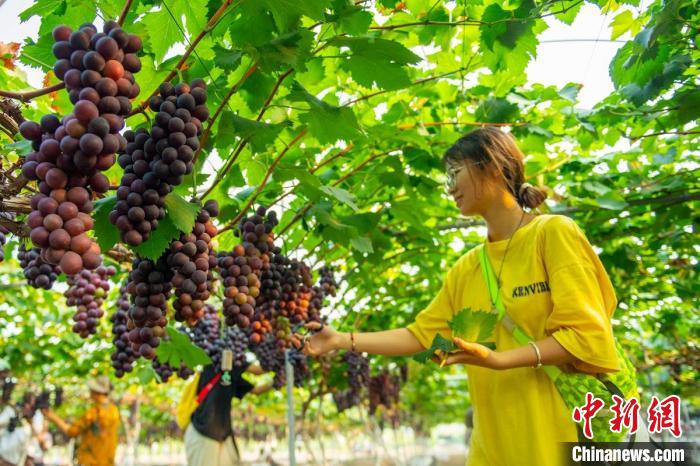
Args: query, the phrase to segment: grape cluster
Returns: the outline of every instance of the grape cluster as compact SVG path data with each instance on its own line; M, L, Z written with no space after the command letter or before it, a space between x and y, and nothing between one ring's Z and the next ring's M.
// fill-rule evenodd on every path
M127 34L115 21L107 21L101 33L93 24L84 24L76 32L65 26L57 26L53 32L55 42L53 52L57 59L54 69L56 76L64 81L71 101L74 105L73 112L60 119L53 115L45 115L39 122L25 121L20 126L20 133L31 142L34 152L26 156L22 171L26 179L39 181L39 192L32 200L32 212L27 219L33 244L42 249L43 260L57 266L68 275L74 275L84 268L93 270L101 264L99 246L86 234L93 226L91 217L93 192L104 193L109 189L109 179L100 172L109 169L114 163L116 151L126 148L126 140L119 133L124 127L124 118L131 110L131 101L140 92L132 74L142 67L136 54L142 46L138 36Z
M332 396L338 413L345 411L345 410L358 405L361 403L361 398L359 393L351 389L346 389L334 392L333 392Z
M42 193L35 195L31 202L32 211L27 218L27 224L31 228L30 237L34 245L41 249L41 259L45 262L56 266L67 275L75 275L83 269L94 269L100 265L102 261L98 244L86 234L93 226L93 219L89 214L92 210L91 193L83 187L74 187L68 190L62 189L51 190L48 196Z
M323 293L324 296L335 296L338 286L334 276L333 270L331 267L325 266L319 270L320 277L319 284L320 289Z
M289 351L289 358L290 362L293 367L294 386L301 387L308 378L310 373L307 356L303 353L292 347ZM281 368L276 371L273 380L273 387L277 389L286 385L286 373L284 353L277 353L281 355Z
M204 308L204 313L201 319L192 327L187 328L187 332L192 342L196 345L204 350L211 358L215 351L215 346L220 337L221 325L219 316L214 306L207 304Z
M388 409L390 409L399 403L400 383L400 377L395 375L390 374L388 370L383 370L380 374L370 377L369 384L369 412L371 416L375 413L377 408L381 405Z
M98 321L105 314L102 305L110 287L108 279L116 273L116 269L111 266L107 267L99 266L95 271L83 270L76 275L68 276L67 281L69 287L64 294L67 299L67 305L77 307L76 311L73 317L74 323L72 330L83 338L96 333Z
M247 360L245 352L248 347L248 337L245 332L236 327L226 327L221 334L221 322L217 310L211 305L206 304L204 308L204 313L201 319L192 327L185 329L193 343L203 349L211 359L214 366L220 369L222 354L225 349L230 349L233 353L233 368L240 368L245 367Z
M127 290L131 296L131 303L127 325L129 331L128 338L136 355L152 360L155 356L155 349L159 344L160 340L165 334L167 303L172 287L171 282L173 274L170 268L164 259L165 255L157 261L141 258L137 258L134 262L127 286Z
M50 402L51 394L48 390L43 390L36 398L34 402L34 411L39 410L50 409Z
M173 374L177 374L178 377L185 380L195 373L193 370L186 366L184 362L180 362L180 367L176 370L168 363L162 363L155 357L152 361L152 366L158 377L158 381L161 383L166 383Z
M285 353L280 350L277 340L273 334L269 333L263 339L261 343L254 345L250 347L257 359L262 369L266 372L274 372L273 387L278 389L286 384ZM289 357L294 369L294 382L295 386L302 386L304 382L308 377L310 372L306 355L294 348L291 348Z
M53 404L54 408L58 408L62 405L63 401L63 388L59 386L55 389L54 394L54 402Z
M272 334L267 334L263 339L261 343L251 346L251 350L255 355L262 369L266 372L278 372L284 369L284 354L279 349L276 340Z
M0 262L3 262L5 258L4 247L6 243L7 238L6 237L7 234L9 234L9 230L3 226L1 224L0 227Z
M221 341L221 350L215 354L216 360L212 359L216 367L220 367L221 352L226 349L233 351L233 367L240 369L246 367L247 363L246 351L248 347L249 339L245 332L237 327L227 327L224 331Z
M34 248L27 250L24 244L21 244L19 249L18 256L19 261L29 285L35 288L42 288L47 290L51 289L60 271L58 267L47 263L41 258L40 249Z
M343 362L347 365L347 376L350 389L359 394L368 386L370 378L369 359L359 352L351 351L347 351L342 358Z
M182 183L184 176L192 172L194 155L200 146L198 136L202 130L202 124L208 117L206 85L202 79L196 79L189 85L183 82L174 86L167 82L160 85L160 93L149 100L150 108L157 113L150 132L144 129L125 132L126 143L120 152L118 163L124 170L120 186L117 191L117 203L109 218L120 231L122 240L129 245L136 246L147 240L151 232L157 228L159 222L164 216L164 197L176 186Z
M207 201L198 215L191 234L181 234L179 239L172 241L166 260L174 272L172 283L174 289L175 299L173 305L175 311L174 316L177 321L185 321L192 326L204 315L205 302L213 291L213 270L217 265L217 259L212 247L211 240L217 233L217 229L212 220L218 213L218 205L216 201Z
M261 295L261 273L270 266L270 253L275 249L272 238L272 229L278 224L275 212L268 213L261 205L253 216L242 219L239 229L235 230L236 235L242 237L242 242L234 247L230 253L219 253L218 263L220 272L223 279L224 291L223 311L227 325L237 325L242 329L250 329L251 333L250 338L251 343L256 344L261 342L264 335L272 330L271 315L256 311L256 299Z
M348 381L349 388L341 391L337 391L333 393L333 398L338 412L341 412L352 407L361 404L362 396L369 385L370 379L370 375L369 360L362 354L357 352L349 351L343 355L342 359L347 367L346 374Z
M129 297L126 286L122 286L117 304L117 308L110 318L112 325L113 342L115 349L111 356L111 362L112 366L115 370L115 375L120 379L124 374L133 371L133 364L138 356L130 344L128 324L128 315L130 306Z

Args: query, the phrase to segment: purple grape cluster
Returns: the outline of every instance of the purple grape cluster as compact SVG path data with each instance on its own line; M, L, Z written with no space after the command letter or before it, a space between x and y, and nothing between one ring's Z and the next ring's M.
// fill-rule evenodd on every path
M171 378L173 374L177 374L178 377L185 380L194 374L193 370L186 366L184 362L180 362L180 367L176 370L168 363L161 363L156 356L152 361L152 366L158 377L159 383L166 383Z
M162 257L157 261L141 258L137 258L134 262L127 286L127 290L131 297L131 302L128 325L130 329L128 336L135 354L150 360L155 357L155 349L159 344L160 340L165 334L167 304L172 288L171 280L173 275L172 271Z
M362 353L351 351L347 351L342 358L343 362L347 365L347 370L346 372L350 389L359 394L368 387L370 376L369 360Z
M111 356L111 362L112 366L115 370L115 375L119 378L123 377L125 373L133 371L133 364L138 357L131 345L129 338L128 315L130 306L129 297L126 286L120 287L120 293L115 312L111 315L113 342L115 349Z
M27 250L24 244L21 243L18 254L18 258L23 271L29 285L35 288L40 288L48 290L51 289L60 271L57 266L52 265L44 261L41 257L40 249L34 248Z
M361 398L360 394L349 388L344 390L333 392L332 396L338 413L340 413L348 409L361 403Z
M110 288L109 278L117 272L113 266L99 266L95 271L83 270L79 273L68 277L67 282L69 287L64 294L67 299L67 305L77 307L76 311L73 317L74 323L72 330L83 338L87 338L90 335L95 334L99 320L104 314L102 307L105 298Z
M4 247L6 243L7 240L6 235L9 234L9 230L3 226L1 224L0 226L0 262L3 262L5 258Z
M176 186L182 183L184 176L192 172L194 155L200 146L198 136L202 130L202 123L210 116L205 104L207 97L204 80L198 79L189 84L181 83L174 86L167 82L160 85L160 94L151 98L149 102L150 108L157 113L150 132L144 129L124 133L127 143L120 151L118 162L124 171L117 193L117 203L110 215L110 221L120 230L122 240L129 245L136 246L147 240L151 232L157 228L159 222L164 216L164 197Z

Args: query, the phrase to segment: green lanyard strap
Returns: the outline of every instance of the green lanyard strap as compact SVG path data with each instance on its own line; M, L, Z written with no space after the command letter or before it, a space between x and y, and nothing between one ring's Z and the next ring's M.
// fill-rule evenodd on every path
M498 315L498 319L507 331L509 331L517 342L522 345L528 345L530 341L535 341L525 331L514 322L508 314L503 303L496 277L487 255L486 246L484 243L479 253L479 257L483 274L489 293L490 300ZM543 365L542 368L553 381L562 373L558 367L550 365Z

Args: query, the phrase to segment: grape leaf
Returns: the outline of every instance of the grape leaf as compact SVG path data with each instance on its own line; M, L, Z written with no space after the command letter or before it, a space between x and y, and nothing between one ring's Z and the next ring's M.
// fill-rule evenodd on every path
M311 94L297 82L293 82L292 91L289 96L290 100L307 102L310 106L309 111L300 115L300 121L307 124L312 135L322 144L333 143L339 139L356 141L364 135L358 123L354 112L349 107L337 107L329 104L317 98Z
M171 219L174 225L183 233L191 233L193 226L201 208L196 204L187 201L179 195L175 193L170 193L165 199L165 205L167 212L167 214Z
M359 251L365 253L372 253L373 249L371 239L365 236L360 236L351 239L350 242L352 246Z
M453 336L461 338L468 341L477 342L481 342L492 337L496 325L498 321L498 315L495 313L480 311L474 311L468 308L464 308L455 314L452 320L448 322L448 327L452 330Z
M174 224L170 217L167 213L166 216L159 222L158 227L150 236L147 241L136 247L131 248L138 256L156 261L169 246L171 241L179 236L181 232Z
M235 141L234 135L250 140L250 145L254 152L263 152L266 146L272 144L279 133L286 125L285 123L275 124L269 124L241 117L229 111L224 111L220 119L218 133L217 133L221 143L226 144L233 144Z
M344 189L330 186L321 186L320 190L352 208L356 213L359 209L355 203L355 198L351 193Z
M33 16L36 15L43 17L49 15L55 11L63 2L63 0L42 0L38 1L31 6L20 13L19 16L21 22L25 22Z
M172 45L182 42L184 39L176 23L174 22L166 8L162 8L158 11L144 16L143 22L148 32L149 41L144 41L144 44L150 44L150 49L154 54L156 63L161 63Z
M430 347L424 351L417 353L413 355L412 359L420 363L424 364L428 362L436 351L449 352L456 350L457 348L455 344L452 341L445 338L441 334L436 334L434 338Z
M101 250L105 252L112 248L118 242L120 238L119 230L109 221L109 214L114 208L117 201L116 196L110 196L97 200L94 204L94 210L93 214L94 224L94 232Z
M221 46L217 44L212 48L215 54L214 63L219 67L229 72L235 70L240 64L243 53L239 50L232 50L228 48L221 47Z
M288 31L294 27L302 15L308 16L314 19L322 19L324 10L328 5L328 0L307 0L303 1L291 0L262 0L260 3L264 5L272 14L278 29L283 32Z
M391 40L366 37L344 37L333 39L332 44L338 47L348 47L352 53L343 61L341 66L346 69L352 76L354 81L368 88L372 87L375 83L378 87L390 90L400 89L411 84L405 65L419 63L420 58L400 43Z
M206 365L211 363L211 360L204 350L193 344L186 335L171 327L166 327L166 331L169 338L168 340L163 339L156 350L156 354L159 360L163 363L167 363L176 369L183 362L192 369L199 365Z
M156 373L150 364L142 367L137 371L137 377L141 385L146 385L156 378Z

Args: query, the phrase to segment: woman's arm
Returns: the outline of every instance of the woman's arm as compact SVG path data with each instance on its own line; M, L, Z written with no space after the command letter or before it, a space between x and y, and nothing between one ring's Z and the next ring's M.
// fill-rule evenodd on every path
M501 352L497 352L477 343L468 342L458 339L454 339L456 344L462 351L449 355L444 362L445 365L456 364L469 364L501 370L523 367L534 367L537 363L537 354L534 348L529 344L521 347ZM535 342L540 351L540 360L543 365L564 365L578 360L551 336Z
M405 356L414 354L424 349L416 337L407 328L400 328L385 331L354 333L355 350L359 352L366 352L371 354L389 356ZM308 354L314 356L320 355L339 349L352 350L352 341L350 333L337 331L326 325L320 331L309 338L304 346L304 351ZM310 323L306 327L313 331L321 327L319 323Z

